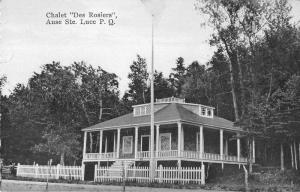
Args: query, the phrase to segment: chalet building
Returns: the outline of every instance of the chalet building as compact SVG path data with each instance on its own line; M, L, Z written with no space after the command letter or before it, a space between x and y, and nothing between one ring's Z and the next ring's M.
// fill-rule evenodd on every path
M223 168L225 164L234 164L239 165L248 163L245 153L246 140L238 136L244 131L238 127L234 126L232 122L223 118L214 115L214 108L212 107L199 104L187 103L182 99L171 97L172 98L157 99L154 105L154 119L155 123L154 140L154 159L157 165L170 166L196 166L202 163L214 163L221 164ZM150 104L133 105L133 112L83 129L84 134L83 158L82 163L86 165L86 170L93 169L95 165L115 167L120 165L123 162L126 167L142 165L149 166L151 145L150 128ZM253 147L253 161L255 161L255 147Z

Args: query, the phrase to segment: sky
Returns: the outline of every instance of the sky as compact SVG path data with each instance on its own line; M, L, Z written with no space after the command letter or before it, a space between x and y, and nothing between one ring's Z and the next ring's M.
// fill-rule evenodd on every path
M119 79L121 95L128 89L128 81L127 76L130 71L129 67L136 58L137 53L146 58L150 72L151 52L151 33L152 19L148 11L140 0L21 0L2 0L0 7L1 14L0 19L0 75L6 75L8 80L3 90L4 94L9 95L17 83L26 83L34 72L40 72L43 64L51 63L57 61L64 65L69 65L76 61L83 61L96 67L100 66L105 70L118 75ZM165 6L158 20L155 20L154 31L154 61L155 69L163 72L165 76L168 76L178 57L184 57L186 65L196 60L203 64L207 62L213 54L214 48L209 46L208 41L212 32L211 28L201 26L204 17L194 10L195 0L165 0ZM103 18L107 24L99 24L101 18L88 18L88 12L99 13L112 13L114 25L108 24L110 18ZM69 12L85 13L85 20L95 19L97 24L82 25L79 18L72 17ZM300 18L300 0L291 0L293 8L292 13L296 18ZM73 25L59 24L46 24L48 20L60 20L71 19L78 23ZM46 18L52 13L68 14L66 18Z

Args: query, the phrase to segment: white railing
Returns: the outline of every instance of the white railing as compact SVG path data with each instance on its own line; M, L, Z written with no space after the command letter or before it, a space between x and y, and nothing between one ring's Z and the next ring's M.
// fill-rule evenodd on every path
M84 154L84 159L86 160L90 160L105 159L115 158L117 157L117 153L115 152L111 152L109 153L88 153Z
M18 164L17 169L17 176L24 177L38 178L42 178L47 179L45 178L54 179L58 179L63 178L61 179L76 180L83 180L83 174L84 166L65 166L59 165L59 164L55 166L41 165L35 164L37 165L22 165Z
M165 167L159 166L155 171L154 179L151 181L150 176L149 167L136 167L128 168L124 167L123 169L112 169L109 167L97 167L96 165L95 169L94 182L111 182L113 181L122 182L124 178L125 180L135 182L144 182L148 183L152 182L169 183L180 183L184 184L188 183L205 184L205 170L204 166L202 167L189 168Z
M219 154L207 153L203 153L202 159L203 157L203 159L212 160L222 160L221 157L221 155Z
M159 158L165 158L174 157L178 157L178 150L171 150L167 151L159 151L155 152L157 153L156 157Z
M201 156L199 152L195 151L181 151L181 157L185 158L194 159L201 159Z
M237 156L235 156L223 155L224 160L227 161L238 161Z
M137 158L141 159L142 158L150 158L150 151L139 151L137 154Z
M237 156L235 156L223 155L223 158L220 154L208 153L202 153L202 158L200 153L196 151L181 151L178 155L178 150L171 150L167 151L156 151L154 155L155 155L156 158L176 158L174 157L193 159L202 159L216 161L221 161L238 162L238 160ZM116 152L112 152L110 153L87 153L84 155L84 159L87 160L111 159L116 158L117 158L117 154ZM139 151L137 154L137 158L140 159L149 159L150 157L150 151ZM241 157L239 162L243 163L247 162L247 158Z

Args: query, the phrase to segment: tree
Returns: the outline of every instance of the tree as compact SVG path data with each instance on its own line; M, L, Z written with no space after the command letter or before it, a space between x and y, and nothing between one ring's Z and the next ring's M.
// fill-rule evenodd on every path
M164 78L163 74L164 73L155 71L154 76L154 95L156 99L164 98L173 96L174 90L171 86L168 80L169 79ZM150 102L150 86L148 86L146 99L147 97L147 102Z
M211 76L210 78L211 73L207 71L206 70L204 65L200 65L197 61L195 61L186 68L186 72L184 80L184 84L182 86L182 94L187 101L193 103L200 103L206 105L211 105L212 103L212 97Z
M173 71L169 76L169 82L171 83L171 87L175 90L174 95L174 96L179 97L181 96L182 92L182 87L184 83L184 77L186 73L186 69L184 65L184 59L181 57L179 57L176 61L176 67L171 69Z
M47 152L53 155L60 155L60 164L64 164L65 160L65 156L76 158L77 154L80 150L80 143L78 140L78 135L80 124L76 119L80 119L80 115L78 111L78 97L76 93L77 86L75 82L75 77L66 67L62 67L59 63L52 62L54 63L44 65L40 74L36 74L30 79L29 84L32 92L42 95L41 101L47 116L44 118L47 123L43 131L43 135L42 139L46 141L36 145L33 149L40 152Z
M7 157L16 161L29 163L34 161L39 162L46 162L48 158L52 158L56 161L60 161L61 163L75 161L81 157L81 137L82 133L80 129L107 119L113 118L119 114L118 107L119 103L118 94L119 94L117 77L115 74L107 72L100 67L95 69L91 65L87 65L83 62L77 62L70 66L62 66L57 61L43 66L41 72L35 73L29 80L28 85L18 85L8 99L7 106L10 115L6 142L6 146L11 146L6 153ZM18 157L11 154L20 154ZM96 143L93 139L92 146ZM92 151L96 149L92 147Z
M129 66L131 71L128 75L128 77L130 81L129 86L129 90L124 96L124 100L130 101L133 103L130 105L135 104L141 104L146 103L147 79L148 80L149 75L147 71L147 67L146 60L139 55L137 55L137 61L133 61L133 64Z

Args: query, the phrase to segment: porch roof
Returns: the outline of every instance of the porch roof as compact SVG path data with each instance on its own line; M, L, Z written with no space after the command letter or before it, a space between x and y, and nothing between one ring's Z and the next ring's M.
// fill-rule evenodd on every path
M170 103L165 107L155 112L154 116L155 124L170 122L174 122L178 121L206 126L211 127L221 128L233 130L237 130L241 131L240 128L233 125L233 122L220 117L215 116L211 118L202 117L183 107L178 103ZM107 129L111 128L141 126L149 126L150 122L150 115L138 116L133 116L133 112L128 114L124 115L89 127L82 129L82 131L94 130L103 128Z

